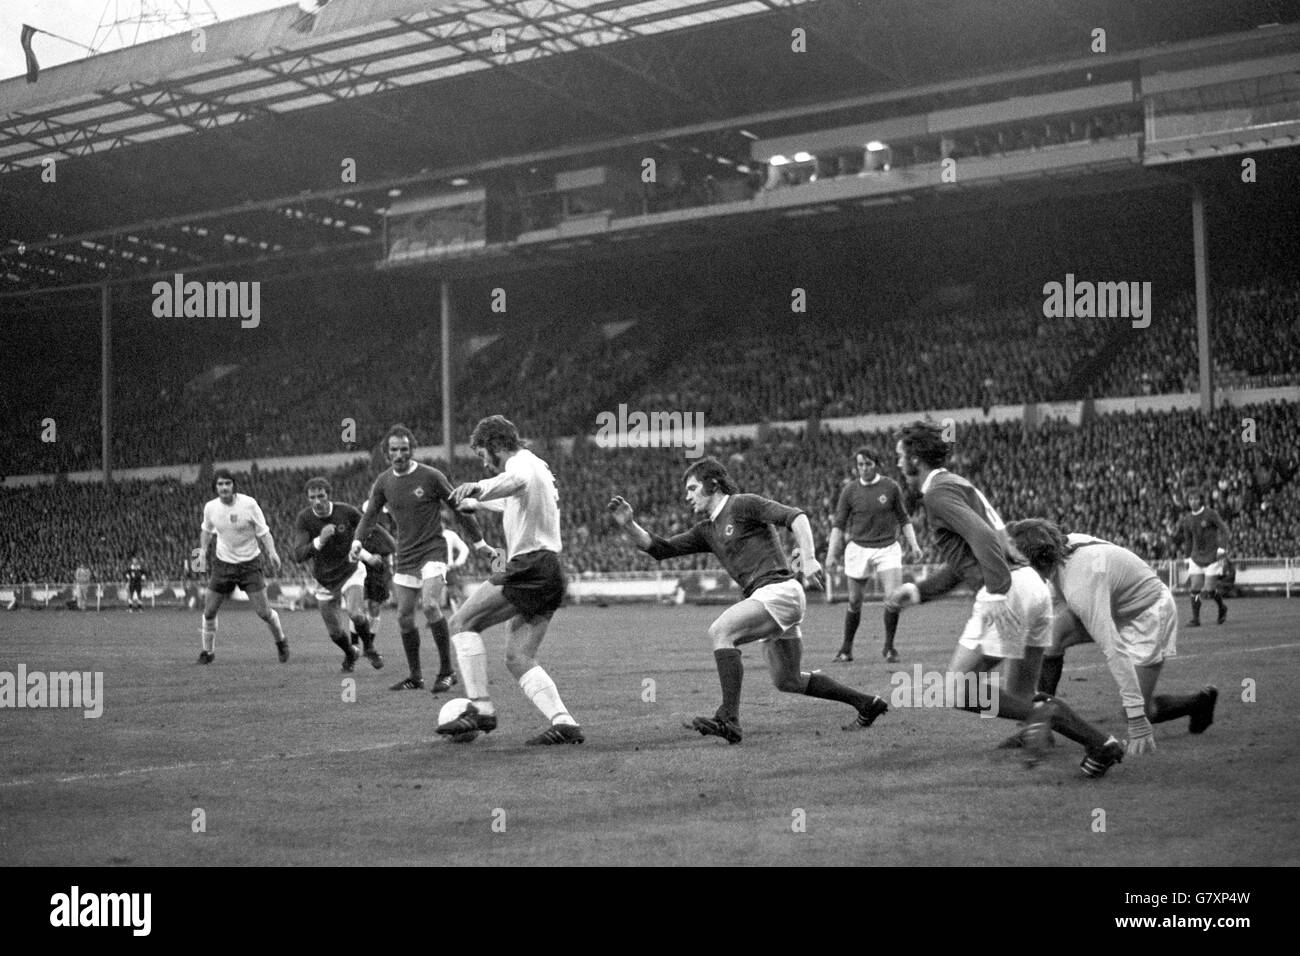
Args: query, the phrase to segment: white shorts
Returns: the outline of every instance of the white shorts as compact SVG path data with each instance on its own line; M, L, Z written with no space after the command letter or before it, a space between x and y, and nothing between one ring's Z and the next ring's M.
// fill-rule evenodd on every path
M355 587L364 588L366 574L365 565L359 562L356 569L352 575L338 587L333 589L327 588L317 583L314 595L318 601L323 602L339 598L349 589Z
M1188 576L1204 575L1208 577L1218 577L1222 575L1224 570L1222 557L1216 560L1208 566L1202 567L1189 558L1188 561Z
M768 613L782 629L782 637L801 637L798 628L804 617L806 609L806 593L797 580L791 579L766 585L754 591L748 598L760 602ZM795 633L789 634L792 629Z
M888 546L879 548L868 548L860 546L850 541L845 548L844 562L846 577L857 580L864 580L873 573L902 568L902 549L899 543L895 542Z
M1175 599L1166 587L1162 585L1162 595L1157 601L1129 622L1116 627L1120 638L1119 645L1135 666L1151 666L1176 656L1176 636L1178 613Z
M435 578L441 580L445 583L447 568L446 562L429 561L424 564L418 577L412 574L398 573L394 574L392 580L394 585L414 589L420 589L423 582Z
M1011 572L1012 584L1006 596L1006 602L1016 623L1011 634L1001 634L995 625L985 622L985 613L991 602L989 593L983 586L977 593L973 610L959 641L960 646L981 652L987 656L1001 658L1022 659L1026 647L1048 647L1051 642L1053 617L1053 599L1048 584L1031 568L1017 568Z

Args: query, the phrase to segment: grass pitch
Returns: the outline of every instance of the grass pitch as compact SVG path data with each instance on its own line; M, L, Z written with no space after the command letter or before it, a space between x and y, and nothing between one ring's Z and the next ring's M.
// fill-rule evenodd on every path
M1081 749L1062 739L1045 764L1025 771L1015 752L995 749L1013 725L947 711L894 709L866 732L841 732L854 713L847 706L775 692L756 647L745 649L744 743L735 746L685 730L681 722L717 706L717 681L705 628L721 608L632 606L561 608L542 650L542 661L589 738L585 746L523 747L545 724L505 670L501 629L486 634L500 729L465 746L434 735L439 696L385 689L406 673L392 612L386 611L378 643L389 665L380 672L358 664L355 703L344 702L340 658L315 612L281 613L294 655L281 666L265 626L244 608L223 611L215 665L198 667L198 613L175 611L128 613L17 612L0 615L0 671L103 671L104 715L86 720L79 710L0 709L0 864L143 865L825 864L1288 865L1300 864L1300 702L1300 600L1235 600L1228 624L1179 631L1179 658L1166 665L1159 689L1174 694L1214 682L1221 690L1216 722L1203 737L1188 736L1185 719L1156 727L1158 753L1129 758L1100 782L1081 778ZM844 609L813 602L805 627L805 665L887 697L892 670L943 669L968 611L967 601L951 600L906 611L898 634L903 663L887 666L879 658L879 605L866 606L854 664L831 667ZM1095 646L1070 650L1060 692L1084 716L1122 737L1118 692ZM425 629L425 674L436 671L436 653ZM1243 702L1245 681L1253 682L1255 702Z

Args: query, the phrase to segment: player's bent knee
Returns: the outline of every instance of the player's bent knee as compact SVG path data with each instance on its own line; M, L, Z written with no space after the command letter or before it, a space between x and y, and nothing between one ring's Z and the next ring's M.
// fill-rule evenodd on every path
M715 621L708 629L708 635L714 649L716 650L728 648L733 648L735 645L735 635L731 633L729 629Z
M787 693L802 693L805 689L806 683L801 673L796 672L792 674L784 673L773 675L773 681L775 688L779 691Z

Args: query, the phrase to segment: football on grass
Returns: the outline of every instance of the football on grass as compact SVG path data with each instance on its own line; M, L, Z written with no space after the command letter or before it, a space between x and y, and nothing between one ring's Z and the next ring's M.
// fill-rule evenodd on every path
M454 698L444 703L439 712L438 719L438 726L454 721L462 715L472 702L466 698ZM452 742L465 743L473 740L480 734L477 729L464 733L451 736Z

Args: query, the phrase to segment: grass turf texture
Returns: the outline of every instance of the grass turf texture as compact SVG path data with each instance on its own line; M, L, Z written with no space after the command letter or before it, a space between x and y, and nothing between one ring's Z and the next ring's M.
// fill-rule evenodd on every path
M339 655L315 613L281 613L294 657L281 666L265 626L244 608L223 611L215 665L199 666L197 612L19 612L0 615L0 671L104 671L104 715L86 720L80 710L0 710L0 864L105 865L857 864L1268 865L1300 863L1298 696L1300 680L1300 601L1257 599L1232 602L1229 624L1179 632L1179 658L1166 664L1159 691L1180 694L1214 682L1221 690L1215 725L1202 737L1188 735L1186 718L1156 727L1158 753L1128 758L1099 782L1080 777L1081 749L1063 739L1043 764L1027 772L1014 751L996 750L1013 723L933 710L892 710L867 731L843 733L854 712L844 705L778 693L772 688L758 646L745 648L744 742L738 747L685 730L681 721L715 710L719 690L705 628L722 607L561 608L542 649L542 661L588 736L583 746L528 748L522 742L545 725L504 668L504 629L485 635L500 729L466 746L435 736L437 709L450 695L386 690L406 671L391 612L385 615L378 644L389 665L380 672L358 663L355 703L344 703ZM969 604L952 600L906 611L898 633L902 664L885 666L879 655L880 605L866 606L852 665L830 667L842 628L843 606L809 605L804 662L856 687L888 696L891 671L945 667ZM1071 649L1059 691L1084 717L1123 737L1117 690L1097 647ZM436 649L422 628L426 678L436 671ZM1242 681L1256 681L1256 703L1243 703ZM192 832L195 808L204 810L206 832ZM1093 832L1097 809L1105 810L1105 832Z

